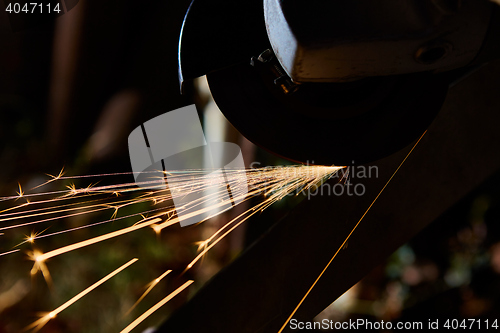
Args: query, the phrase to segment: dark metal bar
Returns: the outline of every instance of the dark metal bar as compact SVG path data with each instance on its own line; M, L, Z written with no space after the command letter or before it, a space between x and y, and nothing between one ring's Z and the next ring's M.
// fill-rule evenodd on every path
M500 134L498 130L500 102L496 92L500 91L500 81L496 79L500 70L500 64L490 64L452 88L443 108L420 143L398 172L353 234L346 248L341 251L294 317L300 320L311 319L387 257L471 190L500 168ZM408 152L410 147L372 165L379 167L379 177L367 179L353 178L351 187L362 182L367 188L364 196L317 196L302 203L229 266L212 279L182 308L178 311L160 328L158 332L216 332L220 333L249 332L277 332L341 244Z

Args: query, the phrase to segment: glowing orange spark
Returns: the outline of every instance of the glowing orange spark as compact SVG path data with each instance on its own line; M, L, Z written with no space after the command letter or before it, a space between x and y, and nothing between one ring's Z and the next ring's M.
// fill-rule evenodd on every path
M61 312L70 306L84 296L108 280L117 274L137 261L139 259L134 258L114 271L95 283L78 294L54 310L50 312L24 329L27 330L34 328L34 331L37 331L43 327L50 319L54 318Z
M38 263L42 262L48 259L62 254L71 251L90 245L113 238L139 229L161 221L161 218L154 218L154 219L147 221L142 222L133 226L129 227L113 232L106 234L70 245L42 254L34 256L34 260Z
M198 250L203 249L187 266L186 270L190 269L198 261L214 246L226 236L253 215L264 210L275 202L281 199L286 195L290 193L304 185L309 188L325 178L326 176L330 177L331 174L339 170L344 167L317 167L318 173L311 181L311 175L306 175L305 183L301 182L292 182L291 185L282 187L280 183L277 188L274 186L266 187L255 190L256 191L264 191L265 195L269 197L264 201L239 215L222 227L208 239L198 244ZM227 231L220 236L214 241L213 239L225 229L237 221L237 223ZM252 195L253 190L248 194ZM209 245L211 241L213 242Z
M18 197L18 199L23 197L24 195L24 193L20 184L21 183L18 183L19 189L16 193L17 193Z
M78 192L76 188L76 185L73 183L65 187L69 189L69 191L67 195L69 196L73 196L77 194Z
M342 243L333 256L321 272L298 304L287 319L281 328L277 333L281 333L300 307L317 283L321 278L338 254L346 244L351 236L369 211L378 199L382 193L400 169L416 147L427 132L426 130L417 141L405 157L391 176L368 207L364 213Z
M25 240L17 245L15 246L17 247L21 245L27 243L31 243L32 245L37 237L38 236L47 230L48 228L45 229L45 230L37 232L32 231L29 236L27 235L25 235Z
M64 174L64 166L56 177L50 174L45 174L51 178L53 178L37 186L32 188L31 190L33 190L39 188L48 184L55 181L59 180Z
M144 320L153 313L185 289L194 282L193 280L189 280L180 287L166 297L148 310L140 316L119 333L127 333L131 331L132 330Z
M7 251L9 252L0 253L0 257L3 256L17 252L21 251L19 250L21 249L15 249L17 250Z
M42 252L38 250L34 250L30 252L28 252L28 257L36 262L31 270L31 275L34 275L41 271L44 278L46 282L49 287L52 286L52 281L50 273L47 267L43 261L37 259L42 255Z
M287 166L252 169L240 169L226 170L224 177L212 177L210 170L186 170L163 172L169 179L169 189L163 189L164 177L153 177L149 181L101 186L95 186L99 181L93 182L86 187L77 188L73 182L65 190L40 193L25 193L19 184L17 196L0 198L1 203L8 200L15 201L22 197L26 200L33 198L31 203L20 204L15 207L0 211L0 221L21 220L22 223L1 227L0 231L38 223L50 222L74 216L108 210L112 213L111 220L98 222L39 236L40 232L25 236L25 242L33 242L38 238L56 235L108 222L114 219L128 218L142 214L142 219L132 226L44 253L36 250L29 255L34 261L32 275L40 271L50 285L50 274L46 265L46 260L64 253L116 237L149 226L158 234L164 228L180 222L175 214L181 214L185 218L203 216L203 221L209 218L206 213L216 211L211 217L229 209L237 202L243 202L255 197L263 197L263 202L247 210L226 224L205 241L198 243L201 253L189 264L188 269L222 239L254 214L259 213L271 205L294 191L301 192L315 187L344 167ZM199 198L175 207L171 206L144 211L143 204L150 206L184 197L188 195L200 193ZM183 289L174 292L128 326L130 330L161 306ZM134 205L140 209L136 214L117 217L119 208ZM60 312L55 310L44 315L31 328L39 328ZM148 283L147 289L132 308L142 300L166 274ZM59 174L42 185L61 179L89 178L94 176L63 177L63 169ZM231 184L231 203L227 198L227 187L220 184ZM124 199L116 198L126 194L131 196ZM238 184L247 185L244 190ZM140 187L147 184L149 190ZM1 255L19 251L15 250ZM96 197L91 200L86 198L92 197ZM155 215L147 218L148 214Z
M154 230L157 235L159 235L161 232L162 228L158 225L153 225L151 226L153 230Z
M165 272L157 278L148 284L148 288L146 290L141 296L135 303L125 314L125 316L129 314L145 297L165 276L172 272L172 270L168 270Z

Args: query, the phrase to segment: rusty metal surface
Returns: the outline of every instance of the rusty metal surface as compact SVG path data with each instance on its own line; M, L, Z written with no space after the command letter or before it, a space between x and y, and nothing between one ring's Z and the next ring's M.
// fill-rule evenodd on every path
M500 168L500 134L498 130L500 101L497 94L500 88L500 82L496 79L500 70L500 63L485 67L451 90L442 110L422 140L350 238L347 248L341 251L294 317L298 319L311 319L394 251L466 194ZM338 197L322 195L302 203L229 266L214 278L160 328L158 332L277 332L316 278L407 153L410 146L396 154L374 163L379 169L379 178L351 180L353 184L362 180L368 191L363 197L345 196Z

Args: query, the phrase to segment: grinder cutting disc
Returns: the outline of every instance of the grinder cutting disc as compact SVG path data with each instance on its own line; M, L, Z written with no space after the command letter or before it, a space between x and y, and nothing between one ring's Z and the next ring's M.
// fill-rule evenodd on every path
M213 72L207 75L211 91L215 101L228 120L247 138L257 145L273 153L290 160L302 163L329 165L340 165L361 164L385 157L405 147L421 135L430 124L441 107L449 85L445 76L426 73L371 78L354 82L329 84L320 83L302 84L295 93L284 94L278 85L274 84L272 74L249 64L240 64Z

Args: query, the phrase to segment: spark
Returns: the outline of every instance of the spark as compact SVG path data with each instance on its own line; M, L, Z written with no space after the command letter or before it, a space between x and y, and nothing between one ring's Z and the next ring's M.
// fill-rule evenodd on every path
M109 219L107 220L97 222L88 224L81 226L68 229L48 234L43 235L39 235L35 237L35 240L38 239L54 236L66 233L83 229L91 227L108 223L119 220L126 219L133 217L141 216L142 217L140 221L133 225L143 222L141 221L147 219L140 213L135 213L137 214L132 214L116 218L112 220ZM155 209L147 211L150 213L155 212L157 212L163 209L161 208L157 209Z
M16 193L17 193L18 197L18 199L22 198L24 196L24 192L23 191L20 183L18 183L19 189Z
M14 249L16 250L7 251L9 252L0 253L0 257L3 256L10 254L15 253L20 251L20 249Z
M35 265L41 263L50 258L84 247L122 235L131 232L135 231L161 221L161 218L155 218L151 220L147 220L133 226L125 228L112 232L96 237L60 248L43 254L39 253L33 256L34 261L36 262Z
M269 199L264 202L241 214L229 222L221 228L211 237L207 240L199 244L199 249L204 248L187 266L186 270L192 268L194 264L198 261L213 247L222 240L222 239L252 216L260 211L258 208L260 208L265 205L269 203L270 199ZM235 222L235 221L239 221L226 232L219 237L209 245L208 244L213 238L228 226ZM248 214L247 217L242 217L246 214ZM252 211L250 214L247 212Z
M139 259L134 258L92 285L81 292L57 308L43 316L43 317L26 327L25 330L34 329L34 331L38 331L40 329L49 321L57 316L61 312L67 308L99 286L114 276L137 261Z
M1 230L6 230L26 226L43 223L60 219L63 217L52 217L54 218L49 218L41 220L13 225L1 228L0 229ZM84 211L78 213L68 214L64 216L65 218L77 216L101 211L108 209L110 209L106 207L102 207L96 209Z
M67 186L67 187L69 191L67 195L69 196L73 196L79 193L80 192L76 189L76 185L74 183Z
M136 183L125 183L97 187L98 181L78 189L73 181L65 190L40 193L24 193L19 185L18 196L0 198L0 202L19 199L21 196L30 202L0 211L0 221L18 221L22 222L0 228L0 231L31 225L56 221L77 216L109 211L111 215L111 219L42 235L34 230L21 244L32 243L37 239L61 234L109 222L141 216L141 220L130 226L85 240L67 245L44 253L37 249L27 253L34 262L31 274L41 271L47 283L51 286L51 278L46 263L48 259L148 227L152 228L156 234L180 221L179 215L186 219L200 216L199 223L233 208L235 201L239 204L258 197L262 200L222 226L210 238L198 243L199 253L185 269L189 269L226 236L254 215L260 213L274 203L292 194L298 195L302 192L316 188L344 167L330 166L286 166L251 169L230 169L218 174L212 170L172 170L157 178L158 172L154 172L149 180ZM132 329L153 312L182 290L177 290L131 324L127 329ZM168 271L148 285L146 290L129 312L167 275ZM55 310L44 315L32 328L41 327L60 312ZM117 217L119 212L127 206L137 207L140 211L135 214ZM177 198L185 198L193 193L200 196L175 207L171 202ZM58 176L54 176L47 182L93 177L89 176L63 177L62 169ZM165 182L164 175L168 177L168 189L164 188ZM144 210L145 203L154 209ZM139 187L147 184L147 189ZM231 193L228 198L228 189Z
M189 280L166 297L155 305L145 312L119 333L128 333L153 313L185 289L194 282L193 280Z
M14 247L17 247L21 245L26 243L30 243L33 244L38 236L39 235L46 231L48 228L45 229L45 230L37 232L33 231L31 232L29 236L27 235L25 235L25 240Z
M155 225L157 224L151 226L153 230L154 230L157 235L159 235L161 233L162 227L159 225Z
M145 297L162 279L170 273L172 272L172 270L168 270L151 282L149 283L146 290L141 296L130 309L126 312L124 316L128 315Z
M298 304L287 319L281 328L277 333L280 333L284 330L288 323L293 317L304 301L329 267L340 251L342 250L349 240L351 236L372 207L397 173L425 135L427 132L426 130L417 141L405 157L391 176L368 207L364 213L342 243L333 256L321 272Z
M40 270L48 286L51 287L52 285L52 279L49 271L46 265L42 260L38 260L38 259L42 254L42 252L38 250L35 250L28 252L28 256L31 260L35 261L35 263L30 273L32 276L37 274Z
M282 199L286 195L300 188L307 189L316 184L331 177L332 172L338 171L341 167L337 167L334 169L328 169L331 167L324 167L323 171L330 171L328 172L320 173L315 177L313 182L308 178L302 181L293 182L285 184L279 183L277 188L275 185L268 185L260 190L264 189L267 196L269 196L266 200L242 213L227 223L216 232L208 239L202 242L197 243L198 249L202 251L187 265L186 270L191 269L195 263L201 259L207 252L225 237L252 216L257 213L262 211L277 201ZM232 224L234 224L230 229L217 238L215 237L220 234Z
M52 182L59 180L64 174L64 166L56 177L50 174L45 174L50 177L51 177L51 179L37 186L32 188L31 190L33 190L44 186Z

